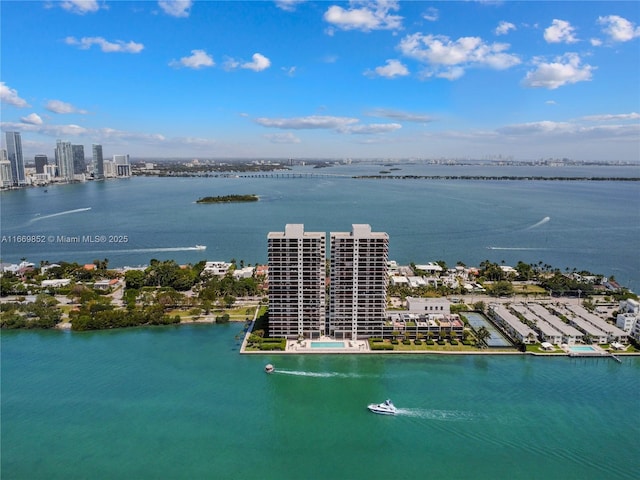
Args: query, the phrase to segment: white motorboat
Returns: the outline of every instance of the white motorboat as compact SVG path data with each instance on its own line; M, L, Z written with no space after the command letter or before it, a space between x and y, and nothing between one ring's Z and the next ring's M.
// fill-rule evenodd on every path
M204 245L196 245L195 248L197 250L206 250L207 247Z
M371 404L367 407L371 412L379 414L388 415L394 415L397 413L397 409L388 398L385 402L378 404Z
M273 373L275 371L275 367L271 364L267 364L265 367L265 372L268 373Z

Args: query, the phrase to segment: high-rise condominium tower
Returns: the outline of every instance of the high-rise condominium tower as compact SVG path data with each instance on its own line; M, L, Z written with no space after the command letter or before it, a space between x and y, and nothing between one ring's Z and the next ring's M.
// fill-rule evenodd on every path
M389 238L387 234L382 232L372 232L370 225L354 224L352 232L331 232L330 236L331 248L329 334L336 338L350 339L365 338L380 335L386 312L387 274L388 248Z
M25 178L25 169L23 155L22 151L21 136L20 132L6 132L6 140L8 157L11 167L11 176L13 185L23 185L26 183Z
M86 172L86 165L84 151L84 145L72 145L73 166L73 170L74 174L82 174Z
M304 232L304 224L287 224L284 232L272 232L268 233L269 323L270 335L274 337L285 337L294 339L299 337L316 338L325 334L325 320L326 310L325 295L326 259L326 234L322 232Z
M41 154L37 155L36 154L34 158L36 170L37 175L38 174L44 174L45 172L45 167L48 163L48 160L47 155Z
M56 159L58 167L58 176L64 180L71 181L74 177L74 167L72 147L71 142L64 142L60 140L57 140L56 149Z
M92 144L92 156L94 172L94 176L99 179L104 178L104 162L102 149L102 145L98 144Z

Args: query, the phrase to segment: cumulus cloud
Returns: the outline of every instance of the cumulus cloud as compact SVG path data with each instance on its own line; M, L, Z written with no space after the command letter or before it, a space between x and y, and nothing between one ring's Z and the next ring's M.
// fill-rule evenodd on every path
M282 144L296 144L301 143L301 140L292 133L290 132L284 132L286 133L269 134L265 134L264 137L268 139L271 143Z
M336 5L330 6L324 15L324 20L333 26L343 30L358 30L366 32L374 30L392 30L401 29L403 17L390 13L399 9L398 2L393 0L361 1L356 1L352 0L348 9Z
M259 124L266 127L285 129L339 129L358 122L358 118L329 116L322 116L314 115L313 116L286 118L273 118L261 117L254 120Z
M378 108L367 112L368 116L389 118L400 121L421 123L425 123L434 121L434 118L428 115L412 113L403 111L390 109Z
M84 37L80 39L76 39L75 37L70 36L65 39L66 44L76 46L82 49L89 49L93 45L98 45L104 53L110 53L116 52L129 53L140 53L144 48L143 44L134 42L132 41L126 42L119 40L112 42L100 37Z
M183 67L187 68L198 69L205 67L211 67L215 65L213 58L204 50L196 49L191 50L191 56L183 57L179 60L173 60L168 64L171 66L177 68Z
M84 114L89 113L85 110L79 109L69 103L64 102L59 100L49 100L45 106L46 109L54 113L61 114L66 114L75 113Z
M516 26L512 23L504 21L501 21L498 26L495 30L494 33L497 35L504 35L508 34L510 30L516 30Z
M425 20L432 21L437 21L439 17L439 10L433 7L429 7L425 13L424 12L423 17Z
M448 36L436 35L425 35L421 33L417 33L404 37L399 44L400 51L406 56L430 65L433 69L424 72L424 77L436 76L453 80L463 75L466 68L477 66L482 66L500 70L509 68L522 62L517 55L506 53L510 45L505 43L485 43L480 37L462 37L454 41L450 40Z
M157 3L163 11L168 15L176 17L183 18L188 17L190 13L190 9L193 4L193 0L161 0Z
M99 10L101 8L96 0L65 0L60 3L60 7L72 13L83 15L87 13L93 13Z
M38 125L42 125L43 121L40 116L35 113L32 113L24 117L21 117L21 122L29 124Z
M554 19L551 26L544 30L544 39L549 43L574 43L578 41L574 35L575 29L569 22L562 20Z
M387 78L394 78L400 76L405 76L409 75L409 71L405 65L398 60L392 59L386 60L386 65L376 67L373 71L369 70L365 71L365 75L372 77L379 76Z
M582 120L593 122L600 122L619 121L640 120L640 113L633 112L625 114L610 114L594 115L582 117Z
M622 17L615 15L610 15L598 18L598 23L603 26L603 31L613 42L624 42L632 40L633 38L640 37L640 27L636 27L632 22Z
M295 130L310 129L319 129L332 130L339 133L352 134L376 134L389 132L401 128L401 125L397 123L377 124L360 124L359 119L351 117L323 116L314 115L313 116L284 118L271 118L263 117L255 119L256 123L266 127Z
M254 53L252 57L252 61L241 64L240 67L245 69L249 69L257 72L262 71L270 67L271 62L268 58L263 55L259 53Z
M4 82L0 82L0 102L17 107L22 108L31 107L23 98L19 97L17 90L11 88Z
M533 59L537 69L528 72L522 83L525 87L554 89L568 84L572 84L583 81L590 81L592 77L592 72L596 68L586 64L581 66L581 59L576 53L568 53L563 56L557 58L554 62L546 63L539 59Z
M276 6L282 10L290 12L295 11L298 5L305 2L307 0L275 0Z

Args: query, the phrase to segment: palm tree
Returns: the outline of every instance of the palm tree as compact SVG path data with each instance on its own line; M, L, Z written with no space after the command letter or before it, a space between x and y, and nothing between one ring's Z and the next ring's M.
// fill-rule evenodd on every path
M475 333L476 338L478 342L479 345L480 343L480 348L485 348L486 346L486 340L490 338L491 334L485 326L481 326Z

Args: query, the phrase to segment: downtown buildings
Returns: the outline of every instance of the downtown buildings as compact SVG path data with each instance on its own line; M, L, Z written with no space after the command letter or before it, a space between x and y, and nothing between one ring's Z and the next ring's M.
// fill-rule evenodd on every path
M26 184L25 168L22 149L21 135L20 132L6 132L6 141L8 160L10 167L11 179L4 178L4 173L2 180L3 184L11 182L11 185L16 186L22 186Z
M330 237L329 284L329 301L327 310L327 298L326 234L322 232L305 232L303 224L287 224L284 232L269 232L268 237L269 286L269 315L270 335L291 338L317 338L327 335L341 339L366 338L380 333L386 313L387 269L389 237L386 233L372 231L369 225L355 224L351 232L331 232Z

